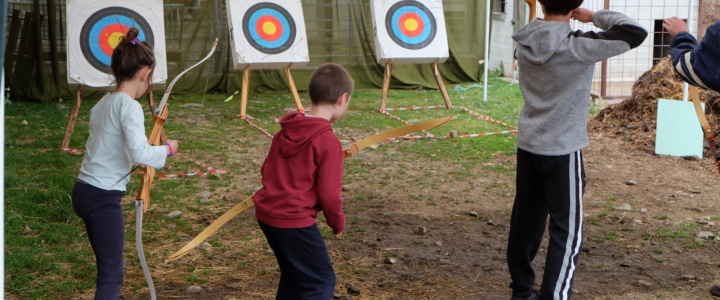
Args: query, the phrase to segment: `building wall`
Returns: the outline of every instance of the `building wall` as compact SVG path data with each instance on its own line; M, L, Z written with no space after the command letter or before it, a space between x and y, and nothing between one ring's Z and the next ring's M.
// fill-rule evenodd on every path
M511 77L513 73L513 66L514 60L513 56L514 50L514 43L511 37L514 29L513 21L514 1L508 0L506 6L506 13L493 13L491 18L492 22L492 30L490 44L491 44L488 65L489 69L491 73L499 69L502 64L503 69L503 75L506 76Z

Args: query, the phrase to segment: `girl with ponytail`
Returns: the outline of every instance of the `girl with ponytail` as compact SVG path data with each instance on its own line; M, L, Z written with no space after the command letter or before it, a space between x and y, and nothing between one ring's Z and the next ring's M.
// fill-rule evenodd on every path
M72 204L75 212L84 222L88 238L96 257L97 275L95 299L119 299L119 293L124 277L123 263L124 235L124 223L121 206L121 201L130 177L124 177L131 169L134 164L147 165L158 169L164 166L167 158L178 150L177 140L169 140L165 145L153 146L148 144L144 126L144 114L141 105L135 100L147 92L151 85L155 61L152 46L138 39L138 28L131 27L112 53L111 68L117 87L115 92L106 95L90 110L89 137L86 143L86 152L80 168L80 172L72 192Z

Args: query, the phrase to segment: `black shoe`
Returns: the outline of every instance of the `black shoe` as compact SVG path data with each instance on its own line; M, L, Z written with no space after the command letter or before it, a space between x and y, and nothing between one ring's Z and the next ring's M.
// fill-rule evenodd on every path
M539 299L539 293L533 290L530 295L524 297L518 296L512 296L511 300L535 300Z

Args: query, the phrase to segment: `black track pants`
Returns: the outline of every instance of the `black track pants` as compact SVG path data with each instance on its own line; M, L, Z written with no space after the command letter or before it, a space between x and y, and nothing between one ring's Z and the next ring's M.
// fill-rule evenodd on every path
M512 212L507 253L508 265L512 281L511 287L515 296L528 296L535 282L535 274L531 264L541 244L548 215L550 216L548 229L550 237L541 287L541 299L569 299L572 291L572 282L582 239L582 199L585 183L585 177L581 151L561 156L542 156L518 149L517 161L516 196Z

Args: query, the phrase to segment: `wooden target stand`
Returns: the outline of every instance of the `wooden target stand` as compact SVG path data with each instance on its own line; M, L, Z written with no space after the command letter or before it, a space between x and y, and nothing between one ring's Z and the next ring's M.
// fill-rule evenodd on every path
M382 96L381 103L380 111L382 112L386 111L386 107L389 90L389 87L392 76L393 61L391 59L385 66L383 82ZM439 72L437 61L430 64L430 66L434 75L447 109L451 109L453 107L445 85Z
M251 71L250 68L251 64L247 64L243 70L242 85L241 100L240 109L240 113L239 117L242 119L246 119L246 111L249 91L250 75ZM284 70L286 76L295 102L298 110L299 111L304 113L304 107L303 107L293 78L290 69L294 63L290 63Z
M61 146L60 150L74 154L83 153L79 150L69 148L69 144L73 133L75 125L79 112L82 100L83 88L81 84L77 90L73 109L70 116L63 140ZM150 88L147 94L148 98L148 102L151 112L151 114L155 115L154 108L155 106L153 92ZM162 137L166 136L163 130Z

